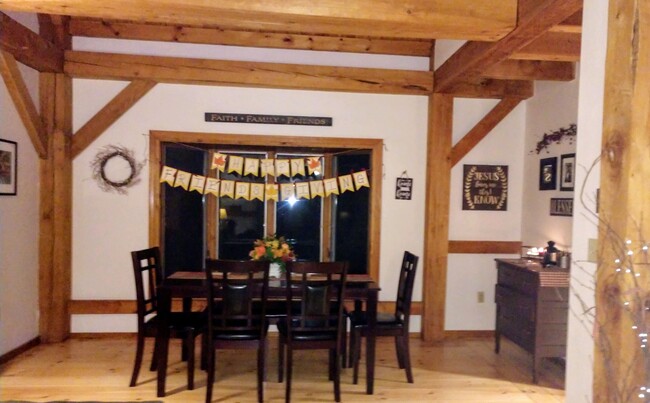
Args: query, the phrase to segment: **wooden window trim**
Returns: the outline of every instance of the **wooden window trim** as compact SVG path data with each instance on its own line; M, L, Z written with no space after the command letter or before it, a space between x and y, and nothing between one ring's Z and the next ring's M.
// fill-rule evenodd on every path
M382 166L383 156L383 139L340 138L261 135L245 135L218 133L207 133L172 131L159 131L153 129L150 133L149 154L150 182L149 201L149 245L154 246L160 244L161 234L161 207L159 173L162 169L161 154L161 143L167 142L212 144L239 146L253 146L261 144L275 144L279 147L288 148L350 148L367 149L371 151L371 165L369 175L372 186L370 202L368 257L368 273L379 283L380 242L381 228L380 219L381 215Z

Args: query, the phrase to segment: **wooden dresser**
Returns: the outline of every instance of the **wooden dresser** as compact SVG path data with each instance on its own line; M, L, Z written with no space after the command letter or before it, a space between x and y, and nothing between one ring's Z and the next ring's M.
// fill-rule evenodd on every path
M537 383L541 359L548 357L565 357L567 333L569 286L569 270L557 268L542 268L541 264L524 259L496 259L498 277L495 293L496 311L495 352L499 353L501 335L506 337L533 355L533 382Z

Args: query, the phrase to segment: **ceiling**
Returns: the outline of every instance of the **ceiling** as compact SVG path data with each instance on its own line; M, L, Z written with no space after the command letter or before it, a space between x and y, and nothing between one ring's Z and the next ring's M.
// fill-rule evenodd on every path
M569 81L575 77L575 63L579 60L580 52L582 0L423 0L415 1L393 0L267 0L259 1L229 0L217 1L195 0L110 0L0 0L0 10L40 13L41 21L49 15L54 24L72 36L165 41L171 42L385 54L429 57L433 54L435 39L467 40L464 46L434 72L434 92L455 93L469 86L483 88L498 86L505 95L511 87L514 94L525 97L526 91L520 91L522 86L532 87L533 80L550 80Z

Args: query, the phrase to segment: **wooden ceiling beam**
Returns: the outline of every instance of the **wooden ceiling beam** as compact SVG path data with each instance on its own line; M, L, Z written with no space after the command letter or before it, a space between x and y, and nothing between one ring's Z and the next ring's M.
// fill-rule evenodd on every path
M147 24L119 21L79 18L73 18L70 25L70 33L74 36L171 42L237 46L307 50L400 55L429 57L433 41L427 40L406 40L316 35L233 30L215 28L157 24Z
M19 62L40 72L63 72L63 51L44 39L36 33L14 20L4 13L0 12L0 49L9 53Z
M582 14L582 9L573 15L561 23L555 26L550 29L551 32L581 33L582 33L582 21L583 23Z
M566 62L543 61L525 60L505 60L482 72L480 76L488 78L512 80L537 80L560 81L570 81L576 78L576 68L574 63Z
M134 80L109 102L73 135L71 146L71 156L73 159L84 150L104 132L109 127L116 121L134 105L156 85L155 82L144 80Z
M452 86L448 88L442 93L462 98L480 98L487 99L515 98L528 99L534 95L534 86L532 81L516 80L499 80L488 78L476 78L456 83Z
M452 147L451 154L451 166L454 166L489 134L507 115L519 105L522 99L516 98L504 98L461 139Z
M458 82L467 78L478 75L484 70L508 58L514 53L532 42L552 27L564 21L582 8L582 0L540 0L519 18L519 23L515 29L502 39L493 43L469 41L464 45L435 71L435 92L447 92L449 88Z
M68 51L65 54L65 72L74 77L100 79L121 79L125 80L144 79L158 82L215 85L223 85L295 89L374 93L425 95L431 93L433 86L433 74L429 71L415 71L303 65L196 59Z
M6 51L0 50L0 74L5 82L6 86L29 137L39 157L43 159L47 158L47 145L45 129L34 102L29 93L27 87L19 70L16 60L12 54Z
M581 41L581 33L551 32L547 32L529 44L513 53L510 57L511 59L556 61L575 62L580 61Z
M303 33L368 37L427 39L438 38L468 39L486 41L495 41L507 35L516 25L517 0L503 0L487 2L483 0L431 0L416 2L405 2L390 0L323 0L316 2L309 0L232 0L226 1L180 0L153 1L114 0L110 1L100 0L0 0L0 9L41 13L180 25L208 26L218 21L220 28L260 31Z

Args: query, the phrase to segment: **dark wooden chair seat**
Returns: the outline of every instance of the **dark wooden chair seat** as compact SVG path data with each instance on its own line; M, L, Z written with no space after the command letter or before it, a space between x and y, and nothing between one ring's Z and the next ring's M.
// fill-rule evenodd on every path
M269 275L269 261L245 261L217 260L207 259L206 264L206 285L208 289L208 317L207 344L210 351L207 355L207 380L206 403L211 403L215 372L215 351L219 349L257 349L257 381L258 401L263 402L263 384L265 372L265 364L268 324L266 316L267 299Z
M130 384L131 388L136 385L142 362L145 338L155 338L158 332L158 308L156 287L163 281L163 272L160 262L160 252L158 247L154 247L143 250L131 252L136 288L137 315L138 329L135 361ZM188 372L188 389L194 389L194 364L195 338L204 332L206 327L206 315L202 312L172 312L169 317L169 323L170 337L183 340L182 359L187 360ZM151 372L157 369L157 352L155 347L150 368Z
M413 383L413 379L409 348L409 325L412 295L418 258L415 254L405 251L400 272L397 296L394 314L378 313L376 325L374 331L376 336L394 336L395 340L398 361L400 369L405 369L408 383ZM361 339L367 335L369 330L366 312L356 309L346 313L351 322L350 341L350 366L354 366L353 377L353 383L357 385L361 345Z
M293 360L293 351L307 349L329 349L329 376L334 382L335 401L340 402L340 379L341 363L339 358L344 341L343 308L342 299L345 288L348 262L287 262L286 317L278 320L279 342L278 376L281 383L283 381L285 353L286 346L286 388L285 401L290 403ZM314 273L318 276L311 277Z

